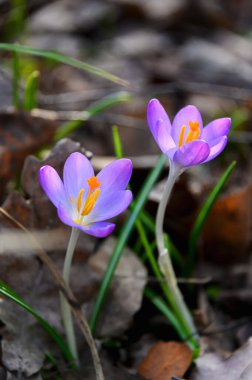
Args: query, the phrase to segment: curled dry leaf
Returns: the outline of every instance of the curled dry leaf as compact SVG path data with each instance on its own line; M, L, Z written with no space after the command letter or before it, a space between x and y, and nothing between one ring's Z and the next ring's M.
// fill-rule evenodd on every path
M35 153L42 146L52 141L56 127L55 121L54 122L40 118L35 118L27 114L19 112L17 113L0 113L0 159L1 163L0 172L0 176L2 187L4 183L18 175L21 169L27 155Z
M249 183L231 192L220 197L216 202L206 222L203 232L203 251L207 258L216 262L223 263L226 265L227 261L230 264L240 262L245 258L248 257L251 241L252 218L251 220L252 211L251 184Z
M158 342L151 348L146 357L142 362L139 367L138 371L145 379L152 380L167 380L175 376L182 377L188 369L191 363L192 357L192 353L188 346L184 343L172 342Z
M109 294L103 308L101 317L100 317L97 328L97 334L100 336L115 336L125 331L131 320L133 315L139 310L142 302L143 290L147 281L147 270L133 252L126 248L116 270ZM110 237L103 242L96 254L91 256L89 260L89 266L96 274L96 280L100 283L107 268L108 262L113 252L116 242L116 238Z
M40 378L39 372L44 362L45 353L49 347L44 332L27 313L19 309L18 314L14 304L5 299L0 304L0 319L3 326L1 329L2 343L2 362L8 372L8 379L15 373L20 378L25 378L33 376L37 379Z
M57 171L61 172L65 161L69 154L75 151L81 151L85 154L81 148L79 143L71 141L70 139L65 139L58 142L50 154L45 160L41 161L33 156L28 156L25 161L21 176L21 185L25 194L25 198L19 193L11 193L6 200L3 206L3 208L11 214L15 218L28 228L35 229L49 227L54 227L60 224L56 215L57 215L55 208L48 199L42 189L38 180L38 171L41 166L48 164L52 165ZM0 224L3 217L0 215Z
M227 359L223 359L215 353L209 353L204 355L196 360L196 369L192 377L192 380L211 380L215 379L222 380L248 380L252 379L252 338L250 338L247 343L237 350Z

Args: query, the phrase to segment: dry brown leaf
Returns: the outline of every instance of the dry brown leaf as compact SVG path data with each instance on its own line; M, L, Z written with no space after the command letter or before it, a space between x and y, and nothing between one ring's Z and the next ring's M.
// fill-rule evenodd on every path
M145 378L149 380L170 380L174 376L182 377L189 367L192 359L192 353L188 346L184 343L172 342L158 342L151 348L146 357L142 362L139 367L138 372Z
M132 319L132 317L140 308L142 303L143 291L147 281L147 271L143 264L129 248L125 248L124 252L117 267L108 296L102 309L102 315L100 316L97 328L97 334L100 336L116 336L124 332ZM89 260L89 267L96 275L96 279L100 282L108 265L109 260L113 252L116 242L116 238L110 237L103 242L96 254L91 256Z
M19 193L11 193L6 200L2 207L25 226L32 229L37 228L54 227L60 224L58 219L56 210L43 191L38 180L38 172L40 167L47 164L51 165L60 173L62 173L62 168L67 157L74 151L81 151L84 153L80 146L80 144L69 139L65 139L57 143L46 160L40 161L33 156L28 156L25 161L21 177L21 185L26 197L24 197ZM4 220L5 228L9 224ZM0 225L3 217L0 215Z
M252 224L251 213L252 209L251 192L251 185L248 184L228 194L226 194L217 200L206 222L203 232L203 252L208 258L217 262L227 263L238 262L248 256L251 242L251 232Z
M0 113L0 158L1 162L0 173L1 183L4 183L18 174L22 166L27 155L34 153L42 146L52 141L56 127L55 122L39 118L34 118L27 114L19 112L11 114L5 113Z
M196 369L193 375L192 380L211 380L215 379L222 380L252 380L252 338L250 338L248 342L243 346L239 349L234 352L229 358L224 360L218 355L214 353L209 353L204 355L196 360Z

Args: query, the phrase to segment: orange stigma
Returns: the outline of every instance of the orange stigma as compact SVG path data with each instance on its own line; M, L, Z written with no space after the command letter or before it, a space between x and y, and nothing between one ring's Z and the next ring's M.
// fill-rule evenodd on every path
M178 145L179 149L183 144L186 144L190 142L198 139L200 135L200 131L199 124L201 124L197 121L193 122L194 121L189 121L189 125L190 129L186 137L185 141L184 142L184 138L186 127L185 125L182 126L180 132Z
M101 185L101 181L99 182L97 177L95 176L91 176L93 177L90 177L87 181L88 184L90 189L89 190L90 193L95 189L100 187Z

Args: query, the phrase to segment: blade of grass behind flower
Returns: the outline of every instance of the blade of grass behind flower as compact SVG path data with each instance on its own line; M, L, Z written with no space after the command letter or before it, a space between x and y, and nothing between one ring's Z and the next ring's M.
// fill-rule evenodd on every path
M19 56L18 52L14 52L12 60L12 71L13 75L12 84L12 100L13 106L15 109L19 109L20 105L19 92L19 84L21 75L20 72Z
M25 88L24 103L24 110L26 111L30 111L37 106L37 94L39 75L39 71L36 70L32 72L27 79Z
M51 337L55 342L59 348L61 350L62 354L69 364L73 364L74 362L73 357L71 353L63 339L51 325L45 320L28 304L19 296L8 286L1 281L0 282L0 294L1 294L6 297L13 301L24 309L32 315L38 321L41 326Z
M144 294L157 308L170 322L175 328L178 334L182 340L186 339L186 337L184 333L181 329L180 325L177 319L170 309L167 306L163 299L157 295L154 291L146 287L144 291Z
M52 60L56 62L69 65L86 71L123 86L128 86L129 84L128 82L115 75L112 74L105 70L101 69L97 67L81 61L58 52L45 50L37 49L22 45L18 44L0 43L0 50L13 52L26 54L40 57Z
M195 260L195 256L197 243L203 228L205 222L215 202L220 194L222 190L229 178L236 164L236 161L233 161L229 166L224 173L217 182L207 199L203 205L198 215L191 231L189 239L188 254L188 262L186 266L186 274L191 275L193 267Z
M66 123L56 132L55 136L55 140L57 141L65 137L82 126L84 121L86 121L90 119L96 115L111 107L124 102L127 102L133 99L133 95L125 91L121 91L114 94L105 97L101 100L93 104L86 109L82 114L82 120L73 120Z
M141 190L135 202L135 206L133 212L129 216L125 223L124 227L122 229L118 239L112 255L108 264L97 298L92 314L90 322L90 327L92 332L94 332L101 308L103 304L109 288L112 278L122 254L124 248L133 229L135 222L138 217L140 212L144 206L148 196L154 184L160 175L166 161L166 156L162 155L157 163L156 167L153 169L145 181Z

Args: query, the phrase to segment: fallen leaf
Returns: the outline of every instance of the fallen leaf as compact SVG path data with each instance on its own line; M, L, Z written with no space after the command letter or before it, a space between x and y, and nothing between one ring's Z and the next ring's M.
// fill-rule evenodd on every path
M47 158L42 161L33 156L28 156L25 161L21 176L21 186L24 192L25 197L20 193L14 192L9 195L3 205L3 208L24 225L28 228L36 229L41 228L55 227L60 224L56 210L43 191L38 180L38 172L40 167L47 164L51 165L60 173L62 173L63 166L66 159L73 151L80 151L85 154L85 150L80 147L80 144L69 139L65 139L57 143ZM0 228L1 224L2 216L0 216ZM6 226L6 219L3 224Z
M55 122L39 118L32 117L28 114L19 112L17 113L0 113L0 158L1 162L0 173L1 184L3 184L10 179L14 178L20 171L27 155L34 153L42 146L52 141L56 127Z
M0 304L0 320L4 327L1 328L1 333L2 339L1 343L2 347L2 362L6 369L11 373L16 373L21 378L26 378L35 375L37 376L44 362L45 354L48 350L48 342L46 341L44 332L30 315L20 309L18 313L16 311L16 306L5 298Z
M147 281L147 270L137 257L129 248L125 248L124 252L117 267L108 296L102 309L102 315L100 316L97 328L97 336L115 336L125 331L131 320L133 315L140 309L142 303L143 291ZM103 242L97 252L91 256L88 263L93 272L96 273L96 277L97 281L101 282L116 243L116 238L110 237Z
M229 358L224 360L220 356L215 353L209 353L204 355L196 360L196 369L193 374L192 380L211 380L215 379L222 380L248 380L252 379L252 338L250 338L247 343L233 353Z
M189 367L191 363L192 357L192 353L188 346L184 343L172 342L158 342L151 348L146 357L142 362L139 367L138 371L145 379L152 380L169 380L173 376L183 376Z
M250 251L252 222L251 215L252 210L251 191L251 185L249 184L244 185L244 186L229 192L229 193L221 196L216 202L206 221L203 231L203 238L202 236L203 246L202 251L209 260L224 264L229 263L229 265L236 262L240 262L249 255Z

